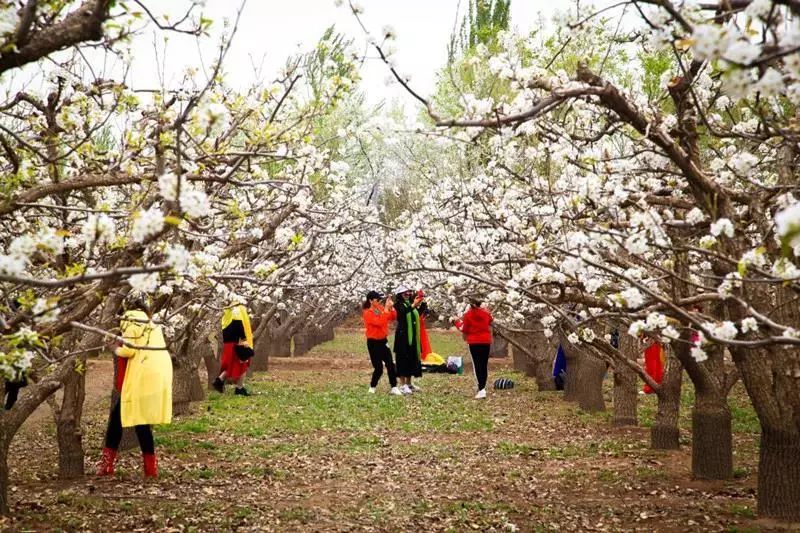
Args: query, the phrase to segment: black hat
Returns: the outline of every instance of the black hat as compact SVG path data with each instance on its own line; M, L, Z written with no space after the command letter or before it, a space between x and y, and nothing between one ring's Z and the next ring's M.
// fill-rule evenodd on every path
M376 291L372 290L368 292L366 297L368 301L372 300L373 299L383 299L383 295Z

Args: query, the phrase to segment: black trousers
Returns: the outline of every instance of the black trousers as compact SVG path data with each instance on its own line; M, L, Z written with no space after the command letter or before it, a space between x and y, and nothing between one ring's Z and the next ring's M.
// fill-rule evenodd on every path
M23 378L22 380L16 381L12 381L6 382L5 386L6 394L5 404L4 406L5 410L10 410L14 405L17 401L20 389L27 385L27 378Z
M374 369L371 380L371 387L376 387L383 373L383 366L385 365L387 370L389 382L391 387L395 387L397 383L396 371L391 352L386 339L377 340L373 339L367 339L367 345L370 359Z
M123 430L121 420L121 407L119 399L111 412L108 423L105 442L105 447L117 450L121 442ZM150 425L137 425L134 428L141 450L143 454L154 454L154 441L152 431Z
M488 364L490 348L490 344L470 344L469 347L479 391L485 389L488 377Z

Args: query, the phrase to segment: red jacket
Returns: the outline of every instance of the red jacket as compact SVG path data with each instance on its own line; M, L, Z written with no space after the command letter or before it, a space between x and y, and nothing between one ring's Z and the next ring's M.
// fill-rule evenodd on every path
M465 339L468 344L491 344L492 340L490 325L493 320L491 313L486 309L479 307L470 307L461 320L460 325L456 324L457 328L464 334Z
M379 305L378 306L369 308L363 311L363 317L365 328L365 334L368 339L381 340L388 338L388 323L395 320L397 315L396 310L386 311L383 306Z

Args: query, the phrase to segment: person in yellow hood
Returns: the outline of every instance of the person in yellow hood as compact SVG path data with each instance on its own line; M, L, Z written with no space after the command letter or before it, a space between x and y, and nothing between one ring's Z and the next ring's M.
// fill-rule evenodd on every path
M232 306L224 309L221 322L223 342L223 348L220 360L220 373L213 383L214 389L221 393L224 391L224 385L226 381L233 381L236 385L234 395L250 396L244 385L244 379L250 365L251 360L254 355L253 334L249 316L246 307L240 304L235 304Z
M116 349L118 371L115 386L120 395L112 410L109 418L102 458L98 466L97 474L101 476L112 475L119 445L124 427L134 427L143 457L144 477L157 478L157 463L151 426L159 424L170 424L172 416L172 361L167 349L162 329L151 320L148 303L141 297L134 297L125 302L125 312L121 321L121 328L123 341Z

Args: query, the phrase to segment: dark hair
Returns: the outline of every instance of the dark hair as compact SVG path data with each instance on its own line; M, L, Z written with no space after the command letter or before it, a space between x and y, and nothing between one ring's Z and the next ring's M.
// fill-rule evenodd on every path
M362 308L365 310L370 308L371 307L371 303L370 299L365 299L365 300L362 304Z
M474 307L480 307L482 304L482 300L478 298L473 298L475 297L469 299L469 301L470 305Z
M151 315L151 308L147 298L144 294L138 292L134 293L129 293L123 302L123 311L139 310L143 311L149 318Z

